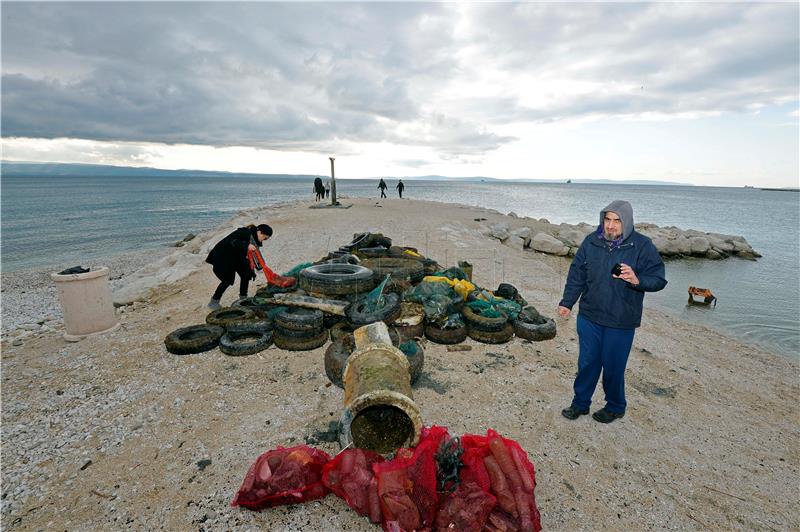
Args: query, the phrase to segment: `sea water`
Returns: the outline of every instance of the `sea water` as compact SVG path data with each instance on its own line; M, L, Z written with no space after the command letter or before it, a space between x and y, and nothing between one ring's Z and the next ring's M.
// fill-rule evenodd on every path
M744 341L787 356L800 357L800 219L800 193L741 188L640 185L435 181L406 181L405 197L480 206L561 223L598 222L600 209L615 199L626 199L633 205L635 221L743 236L763 257L754 262L735 258L719 261L684 259L667 261L668 288L646 297L646 304L680 318L707 325ZM313 197L312 179L247 177L72 177L2 178L2 254L2 272L53 265L72 266L87 260L171 244L187 235L212 229L241 209ZM337 180L337 194L354 197L378 197L377 180ZM716 308L687 306L689 285L711 288L719 300ZM396 197L395 179L387 179L389 197ZM702 353L703 338L698 338L698 354Z

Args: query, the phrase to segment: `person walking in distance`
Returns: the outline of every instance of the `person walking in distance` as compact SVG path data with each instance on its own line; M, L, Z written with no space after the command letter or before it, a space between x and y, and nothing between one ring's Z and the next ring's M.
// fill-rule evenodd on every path
M381 178L379 182L378 187L380 190L381 196L379 197L384 198L386 198L387 197L385 192L388 187L383 179Z
M325 197L325 187L321 178L316 176L314 183L315 201L319 201Z
M213 309L221 308L220 300L226 289L234 284L236 273L240 278L239 297L247 297L249 282L255 279L255 272L251 268L247 256L250 249L254 250L271 237L273 233L272 229L267 223L238 228L224 238L214 246L205 261L213 266L213 272L220 281L207 307Z
M330 181L326 181L325 186L325 197L328 198L329 198L331 189L331 186Z
M403 192L405 187L402 181L402 179L400 179L396 187L397 190L400 198L402 199Z
M592 414L593 419L602 423L609 423L624 416L626 409L624 375L636 328L640 326L645 292L661 291L666 285L665 266L657 250L649 238L635 231L632 206L626 201L616 200L600 211L600 226L585 238L571 263L562 298L556 311L563 318L568 318L574 304L580 300L577 324L579 343L578 369L573 387L574 395L570 406L562 411L562 415L571 420L588 413L592 397L601 374L606 405Z

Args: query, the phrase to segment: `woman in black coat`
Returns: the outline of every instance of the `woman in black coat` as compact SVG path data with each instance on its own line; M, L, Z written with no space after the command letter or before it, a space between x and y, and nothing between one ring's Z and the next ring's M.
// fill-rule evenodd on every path
M261 247L263 242L272 236L273 232L271 227L267 223L239 228L224 238L216 244L207 257L206 262L212 264L214 273L220 282L208 305L212 309L221 308L220 300L226 289L234 284L236 274L238 273L240 278L240 286L239 293L240 297L246 297L250 280L255 280L255 273L251 268L247 256L249 250Z

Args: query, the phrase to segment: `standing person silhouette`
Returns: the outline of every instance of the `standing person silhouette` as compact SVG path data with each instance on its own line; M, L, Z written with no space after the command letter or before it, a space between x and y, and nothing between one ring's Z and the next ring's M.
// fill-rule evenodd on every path
M381 198L387 198L385 191L388 187L383 179L381 177L378 187L380 189L381 193Z
M321 178L316 176L314 183L315 201L319 201L325 197L325 187Z
M397 190L400 198L402 199L403 193L405 187L402 181L402 179L400 179L396 187Z

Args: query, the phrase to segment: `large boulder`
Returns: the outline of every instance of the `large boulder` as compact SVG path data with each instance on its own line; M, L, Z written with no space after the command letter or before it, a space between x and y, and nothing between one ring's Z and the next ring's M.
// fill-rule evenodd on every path
M715 250L729 254L734 251L734 246L732 242L728 241L724 235L714 234L713 233L707 235L710 245Z
M704 255L708 252L709 248L709 243L708 239L703 236L694 236L689 238L689 242L690 248L692 255Z
M504 241L504 245L505 244L510 247L522 251L526 246L526 241L522 237L512 234L508 239Z
M489 236L497 239L501 241L505 241L510 236L508 223L502 223L490 224L489 227Z
M666 256L674 256L679 254L675 241L662 237L655 237L651 239L653 244L661 255Z
M691 254L691 244L688 238L682 235L678 235L673 241L678 254L685 255Z
M568 255L569 247L553 236L546 233L540 232L533 237L531 241L530 247L535 250L540 252L562 256Z
M528 246L530 242L532 230L528 227L522 227L510 231L510 237L517 237L522 239L524 243L524 246Z
M558 229L557 237L567 245L571 247L578 247L582 243L586 236L586 233L578 229L572 228Z

